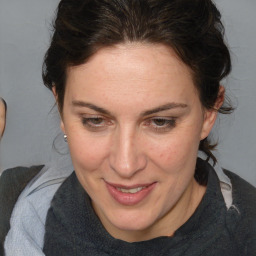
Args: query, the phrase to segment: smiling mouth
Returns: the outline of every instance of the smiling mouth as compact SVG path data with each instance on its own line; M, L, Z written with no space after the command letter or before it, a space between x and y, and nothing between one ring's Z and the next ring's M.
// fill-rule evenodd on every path
M105 182L106 186L109 193L114 200L120 204L128 206L132 206L137 204L141 202L149 196L156 186L156 182L149 184L138 185L130 186L124 186L116 184L112 184Z
M121 187L116 187L117 190L124 193L129 193L134 194L146 188L148 186L142 186L144 187L139 187L130 189L120 188Z

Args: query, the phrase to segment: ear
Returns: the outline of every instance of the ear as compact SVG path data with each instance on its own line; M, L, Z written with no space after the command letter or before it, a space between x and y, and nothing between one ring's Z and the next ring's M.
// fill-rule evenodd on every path
M56 91L56 87L54 85L52 88L52 92L55 98L56 102L57 102L58 97Z
M60 114L61 122L60 123L60 127L64 134L66 133L65 130L65 126L63 121L63 117L62 116L60 112ZM52 88L52 92L55 98L56 102L57 106L58 104L58 96L56 92L56 88L54 85ZM59 112L61 111L60 110L58 106Z
M65 130L65 126L63 120L61 118L60 127L61 129L64 134L66 134Z
M214 107L211 109L206 109L204 113L204 119L203 126L201 132L201 140L205 139L209 134L213 127L217 117L219 108L221 107L224 101L225 92L225 88L222 86L220 86L217 99L216 100Z

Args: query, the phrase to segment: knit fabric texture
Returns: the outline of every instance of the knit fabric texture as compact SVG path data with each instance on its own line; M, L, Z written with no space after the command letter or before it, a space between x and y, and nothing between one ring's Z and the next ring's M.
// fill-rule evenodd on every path
M138 256L169 255L176 256L180 255L185 256L196 256L200 255L215 256L225 256L229 255L236 256L256 256L256 189L248 183L233 173L226 171L226 174L230 177L234 189L233 194L233 203L231 207L227 209L221 192L219 180L213 168L206 162L203 163L205 171L208 175L207 190L201 202L190 219L177 230L172 237L160 237L146 241L130 243L114 238L107 232L96 215L91 205L90 198L78 181L74 172L60 187L53 198L46 220L44 246L43 250L46 256L69 255L75 256L86 255L93 256L102 255Z

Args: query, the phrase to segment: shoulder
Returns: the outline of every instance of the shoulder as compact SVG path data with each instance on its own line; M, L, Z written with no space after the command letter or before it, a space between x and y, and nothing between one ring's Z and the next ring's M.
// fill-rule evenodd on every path
M247 216L251 215L255 215L252 217L256 218L256 188L248 182L246 181L236 174L227 170L224 170L225 174L230 178L232 184L233 204L238 205L242 212L247 213Z
M23 167L19 167L8 169L2 173L1 177L0 178L0 201L1 215L0 220L1 222L3 218L10 218L10 215L17 200L20 195L29 182L43 169L43 165L39 165L41 166Z
M8 220L10 217L13 208L20 194L26 186L29 181L44 167L42 166L34 166L32 167L19 167L8 169L1 174L0 181L0 204L1 214L0 219L1 227L1 233L3 228L3 227L8 228Z
M6 255L16 255L16 251L24 252L24 255L36 255L33 250L41 250L43 242L45 221L48 209L49 209L51 201L55 193L64 180L68 177L73 170L73 168L69 166L60 166L46 165L29 181L28 185L24 188L19 196L18 200L15 201L15 206L11 215L10 227L11 226L5 241L5 249L9 254Z
M232 205L228 212L228 217L226 220L228 224L229 222L231 227L231 232L232 232L237 245L241 248L244 248L243 255L256 255L256 188L246 181L237 175L229 171L223 170L230 179L232 184L232 190L233 200Z
M1 174L0 181L0 207L1 211L0 220L0 254L4 253L3 252L3 242L7 233L10 228L10 220L13 209L19 196L28 183L33 177L39 173L43 166L23 167L19 167L8 169Z
M43 165L37 165L39 166L25 167L17 167L8 169L3 172L0 177L0 190L4 192L4 188L7 187L11 186L10 185L16 189L16 190L21 189L21 190L24 188L31 178L33 178L43 167Z
M10 229L6 237L4 245L7 256L10 255L19 255L20 251L23 255L41 255L42 251L44 234L45 232L45 221L48 209L49 209L51 201L55 193L59 187L61 183L56 183L42 188L32 193L30 193L20 197L13 210L10 222Z

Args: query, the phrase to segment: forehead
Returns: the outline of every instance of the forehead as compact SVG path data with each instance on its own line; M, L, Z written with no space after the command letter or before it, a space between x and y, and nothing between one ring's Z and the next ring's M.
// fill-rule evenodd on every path
M89 98L93 100L106 100L126 102L130 100L142 102L146 100L157 101L161 100L166 101L188 100L187 98L196 93L190 69L178 58L173 49L160 44L153 44L132 43L128 44L122 44L107 48L103 48L91 57L89 61L84 64L74 67L69 68L67 74L67 82L66 95L76 99L80 97Z

